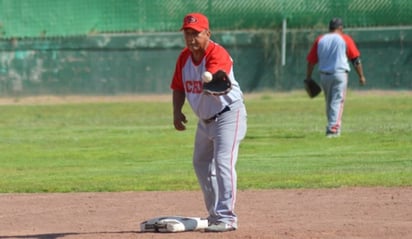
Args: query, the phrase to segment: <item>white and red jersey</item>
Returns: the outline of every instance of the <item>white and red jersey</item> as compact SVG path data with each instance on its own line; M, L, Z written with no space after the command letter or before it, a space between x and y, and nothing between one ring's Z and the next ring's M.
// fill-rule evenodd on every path
M329 73L346 72L350 71L350 67L348 61L348 59L352 60L360 56L360 53L353 40L349 35L337 33L328 33L318 37L315 41L307 57L307 62L314 64L319 63L318 67L320 72Z
M200 62L196 63L192 59L190 50L185 47L178 57L173 78L170 86L172 90L185 92L186 98L195 114L201 119L209 119L215 115L227 106L231 105L235 101L243 100L243 95L238 83L235 79L233 71L233 62L228 52L220 45L210 40L205 55ZM216 96L203 94L203 84L201 78L203 72L208 71L213 74L219 70L222 70L226 72L232 84L232 89L228 94L221 96Z

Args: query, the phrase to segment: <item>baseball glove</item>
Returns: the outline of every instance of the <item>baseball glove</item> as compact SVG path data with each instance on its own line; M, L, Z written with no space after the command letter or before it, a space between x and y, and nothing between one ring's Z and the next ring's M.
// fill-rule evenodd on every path
M224 95L228 93L231 90L232 86L231 82L229 78L225 72L221 70L220 70L213 74L213 77L211 81L207 83L203 83L203 92L207 94L216 95Z
M313 79L309 78L308 78L304 80L304 86L306 91L310 98L314 98L315 97L321 92L321 88Z

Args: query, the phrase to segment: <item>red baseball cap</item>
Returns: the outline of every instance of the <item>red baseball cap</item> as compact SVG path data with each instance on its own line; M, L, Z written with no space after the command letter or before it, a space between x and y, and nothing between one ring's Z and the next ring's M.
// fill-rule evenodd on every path
M199 32L204 31L202 30L207 30L209 29L209 25L208 18L202 14L200 13L190 13L186 15L183 20L183 24L180 30L183 30L189 28L193 29Z

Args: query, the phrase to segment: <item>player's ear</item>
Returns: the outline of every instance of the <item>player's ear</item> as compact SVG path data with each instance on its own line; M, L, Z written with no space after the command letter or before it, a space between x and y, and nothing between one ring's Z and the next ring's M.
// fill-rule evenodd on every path
M207 36L208 37L210 38L211 36L211 31L210 30L206 30L205 33Z

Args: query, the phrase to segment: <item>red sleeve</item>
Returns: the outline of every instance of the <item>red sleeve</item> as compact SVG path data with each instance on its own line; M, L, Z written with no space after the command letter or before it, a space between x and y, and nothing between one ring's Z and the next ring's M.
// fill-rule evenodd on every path
M231 71L233 64L233 63L232 59L227 51L221 46L213 42L211 42L207 50L206 57L206 69L213 74L217 72L219 70L224 70L227 74Z
M360 53L355 43L352 38L348 35L344 34L342 34L342 36L346 44L347 48L346 52L349 59L352 60L360 56Z
M319 59L318 58L317 50L318 46L318 43L322 37L323 36L318 36L316 40L314 42L307 56L307 61L312 64L316 64L317 63Z
M184 88L182 76L182 69L185 63L190 55L190 52L186 47L181 53L178 58L176 64L174 73L170 87L172 90L181 91L185 92Z

